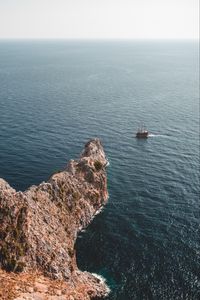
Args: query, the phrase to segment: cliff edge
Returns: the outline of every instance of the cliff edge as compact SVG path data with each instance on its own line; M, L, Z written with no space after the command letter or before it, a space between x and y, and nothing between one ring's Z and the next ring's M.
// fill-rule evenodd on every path
M86 144L83 152L78 160L71 160L63 171L53 174L47 182L43 182L38 186L32 186L24 192L17 192L4 180L0 178L0 295L0 299L35 299L39 300L48 299L55 300L98 299L108 294L108 289L105 283L97 277L87 272L79 272L76 262L76 255L74 247L78 232L89 224L95 215L108 200L106 169L107 161L100 139L93 139Z

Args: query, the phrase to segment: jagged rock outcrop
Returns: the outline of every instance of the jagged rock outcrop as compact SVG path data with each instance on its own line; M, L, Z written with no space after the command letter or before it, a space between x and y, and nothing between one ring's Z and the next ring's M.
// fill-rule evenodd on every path
M52 283L54 279L63 281L75 291L81 286L85 293L82 297L77 299L96 299L105 295L108 290L105 284L100 280L88 272L82 272L78 270L76 263L76 257L74 246L78 232L89 224L95 215L107 201L108 197L106 172L105 169L107 162L103 148L100 141L97 138L87 143L83 152L79 160L71 160L64 170L51 176L48 182L44 182L37 186L32 186L24 192L18 192L11 188L7 182L0 178L0 269L11 272L26 274L37 272L49 278ZM1 272L6 279L7 273ZM76 299L76 295L74 294L72 299ZM20 274L14 278L20 278ZM34 297L26 299L36 299Z

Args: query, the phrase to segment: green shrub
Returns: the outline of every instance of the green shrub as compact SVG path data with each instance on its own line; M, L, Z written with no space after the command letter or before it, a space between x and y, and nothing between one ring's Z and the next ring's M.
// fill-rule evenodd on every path
M103 167L103 164L99 161L95 161L94 164L96 171L100 171Z

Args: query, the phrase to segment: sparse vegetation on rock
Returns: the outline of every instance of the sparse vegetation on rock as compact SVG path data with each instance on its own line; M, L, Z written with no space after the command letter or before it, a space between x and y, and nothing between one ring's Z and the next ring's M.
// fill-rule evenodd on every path
M105 284L92 275L86 272L80 272L77 267L74 246L77 235L80 230L88 225L95 214L106 202L108 198L106 173L105 170L106 160L102 145L98 139L94 139L87 143L83 152L79 160L71 160L66 169L52 175L47 183L43 182L38 186L33 186L24 192L17 192L9 186L9 184L0 178L0 268L4 269L5 271L26 274L39 272L48 278L47 287L52 280L60 280L71 286L71 288L74 299L92 299L104 296L108 291ZM85 298L78 298L78 290L87 291L83 293ZM5 278L9 278L8 273L1 273L0 274L0 282L3 274Z
M99 171L103 168L103 163L102 165L101 161L95 161L94 164L96 170Z

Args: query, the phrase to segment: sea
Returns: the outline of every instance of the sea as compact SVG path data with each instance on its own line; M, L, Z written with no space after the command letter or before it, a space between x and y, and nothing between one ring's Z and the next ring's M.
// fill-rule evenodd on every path
M76 243L77 261L79 268L100 275L105 278L111 290L106 300L200 300L200 211L199 168L199 80L198 53L199 47L197 41L143 40L130 41L126 40L0 40L0 174L14 189L23 191L31 185L36 185L48 179L52 173L65 167L68 160L77 158L88 140L97 136L101 139L109 162L108 175L109 200L102 212L97 216L84 232L80 233ZM144 124L150 133L149 139L136 139L135 135L140 124Z

